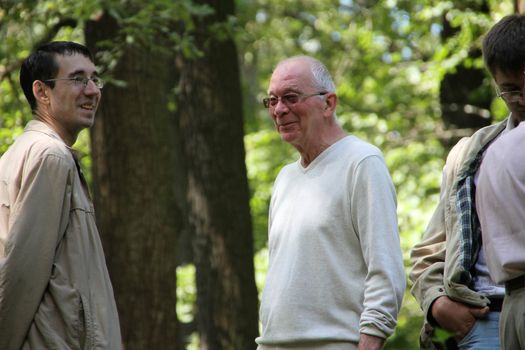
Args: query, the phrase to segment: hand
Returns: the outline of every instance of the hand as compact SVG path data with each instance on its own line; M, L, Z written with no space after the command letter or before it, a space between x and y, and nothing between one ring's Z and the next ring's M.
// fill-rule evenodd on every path
M488 314L489 310L487 306L482 308L470 307L464 304L452 300L446 296L441 296L434 301L431 307L431 314L438 324L444 329L454 334L456 339L458 341L464 338L472 328L478 318L482 318Z
M382 349L385 339L378 337L366 334L361 333L359 342L358 346L358 350L378 350Z

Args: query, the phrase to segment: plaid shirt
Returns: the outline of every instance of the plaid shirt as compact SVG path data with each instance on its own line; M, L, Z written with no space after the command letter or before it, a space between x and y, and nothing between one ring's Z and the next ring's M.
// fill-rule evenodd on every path
M472 277L470 271L476 262L481 246L481 228L478 216L476 211L475 196L476 191L475 180L475 176L480 167L483 155L493 140L483 147L469 165L467 169L457 182L457 193L456 204L458 215L459 224L460 250L460 266L462 270L459 283L470 284Z

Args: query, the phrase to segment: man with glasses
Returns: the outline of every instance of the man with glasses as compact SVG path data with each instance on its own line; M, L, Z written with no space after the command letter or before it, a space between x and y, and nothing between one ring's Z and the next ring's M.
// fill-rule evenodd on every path
M481 129L468 138L462 139L450 152L444 168L440 202L424 234L423 240L412 249L411 255L413 266L410 277L413 283L412 292L420 304L426 319L421 338L422 347L433 348L432 337L434 328L439 327L451 333L453 337L449 340L461 349L500 349L498 326L505 287L492 279L488 269L482 241L480 221L487 222L486 213L477 211L476 207L487 205L492 199L483 196L479 197L476 191L480 169L487 149L494 141L514 128L525 119L525 100L523 96L525 60L525 15L512 15L504 18L490 29L484 38L482 47L485 64L498 87L498 94L506 103L511 113L507 120Z
M525 349L525 160L522 152L525 148L525 123L521 123L517 127L496 140L488 149L481 165L478 185L476 189L476 205L479 216L482 233L483 246L491 278L498 283L505 283L506 291L500 319L500 339L502 349L510 350L517 349Z
M282 168L274 184L269 215L269 266L260 311L262 334L257 340L259 350L278 349L324 350L381 349L386 338L393 333L405 286L405 279L397 223L395 190L381 152L375 147L343 131L336 118L337 97L333 81L325 66L319 61L307 56L300 56L287 59L278 64L271 78L267 97L263 101L282 139L296 148L301 159Z
M91 54L86 47L72 42L51 42L36 49L21 65L20 84L32 110L33 119L0 160L0 350L36 349L121 349L121 337L117 309L101 243L95 223L95 215L85 179L82 174L77 156L72 146L81 130L92 126L104 83L98 76Z

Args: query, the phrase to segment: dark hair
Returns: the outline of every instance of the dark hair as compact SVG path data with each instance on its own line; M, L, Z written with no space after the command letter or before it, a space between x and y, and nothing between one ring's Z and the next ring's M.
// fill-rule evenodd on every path
M514 14L503 18L488 31L483 40L482 48L485 65L489 70L493 77L498 69L509 74L523 70L525 63L525 15Z
M35 97L33 94L32 87L34 80L39 80L43 81L55 78L60 68L56 61L56 55L67 55L80 54L88 58L93 62L94 61L91 53L88 48L78 43L66 41L54 41L39 46L23 61L20 72L20 84L32 110L35 111L37 107ZM52 88L54 88L54 82L45 82Z

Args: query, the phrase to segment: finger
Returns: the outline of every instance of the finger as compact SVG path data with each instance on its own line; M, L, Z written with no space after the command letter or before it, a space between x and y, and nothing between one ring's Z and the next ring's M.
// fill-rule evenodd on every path
M470 311L472 315L476 318L480 318L484 317L488 314L490 310L488 306L481 308L471 308Z

